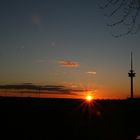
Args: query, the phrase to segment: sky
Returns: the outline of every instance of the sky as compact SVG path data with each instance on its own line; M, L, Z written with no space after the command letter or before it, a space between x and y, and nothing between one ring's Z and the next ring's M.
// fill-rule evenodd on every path
M135 96L140 96L140 89L139 85L140 81L139 77L140 73L139 52L140 52L139 41L140 34L123 36L117 38L112 36L111 32L115 33L116 32L107 26L109 19L104 16L105 11L99 8L99 4L105 4L100 0L33 0L26 0L22 1L16 0L2 0L0 6L0 66L0 84L13 84L30 83L42 85L64 86L73 90L71 91L85 91L90 90L95 98L100 98L102 99L113 98L117 99L130 97L130 81L128 77L128 73L130 69L130 53L133 52L134 67L136 74L134 82L134 92ZM84 92L78 92L77 95L73 93L72 97L74 98L82 96ZM52 95L54 97L61 97L60 92ZM121 32L122 28L117 28L117 32ZM63 97L69 96L69 94L64 93Z

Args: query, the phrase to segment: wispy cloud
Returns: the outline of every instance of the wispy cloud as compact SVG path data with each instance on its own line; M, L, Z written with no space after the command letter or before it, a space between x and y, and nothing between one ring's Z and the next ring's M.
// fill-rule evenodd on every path
M23 83L19 84L12 84L4 85L0 85L0 93L1 91L9 94L4 94L4 96L16 96L31 97L35 97L37 96L38 98L38 95L44 97L49 97L51 96L55 98L63 96L64 97L72 97L72 98L74 97L79 98L83 97L84 94L88 92L95 93L96 91L92 89L88 90L83 89L79 87L68 86L62 85L42 85L36 84L38 85L31 83Z
M26 47L23 45L18 48L23 49Z
M40 59L36 60L36 63L46 63L46 60L44 59Z
M62 60L58 62L60 66L65 67L79 67L81 65L79 63L74 61L68 60Z
M69 82L64 82L65 87L73 88L77 88L78 86L79 85Z
M53 47L57 44L55 42L51 42L51 46Z
M25 83L21 84L17 84L5 85L0 85L0 89L15 90L22 92L20 91L25 90L29 90L24 92L33 93L37 93L34 91L40 91L42 93L44 92L46 94L63 94L72 95L76 94L72 92L74 91L70 88L64 86L54 85L35 85L31 83Z
M90 71L86 72L86 74L95 75L97 74L96 71Z
M33 25L34 24L38 25L39 24L41 20L40 21L40 16L36 15L33 15L32 18Z

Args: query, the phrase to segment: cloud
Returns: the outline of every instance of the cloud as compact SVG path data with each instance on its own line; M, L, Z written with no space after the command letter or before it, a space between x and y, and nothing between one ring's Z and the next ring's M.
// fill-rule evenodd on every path
M36 60L36 63L46 63L46 60L44 59L40 59Z
M65 87L73 88L77 88L78 86L79 85L69 82L64 82Z
M54 46L57 44L55 42L51 42L51 46L55 47Z
M90 71L86 72L86 74L95 75L97 74L96 71Z
M79 97L83 95L88 91L92 92L93 93L97 92L94 90L87 90L76 87L71 87L60 85L42 85L36 84L38 85L31 83L22 83L20 84L12 84L4 85L0 85L0 91L6 91L4 92L8 91L11 95L11 97L14 92L14 96L18 96L18 95L20 96L22 92L22 96L31 96L32 98L32 94L34 94L33 97L36 93L36 95L41 94L44 96L50 95L56 95L54 96L55 98L57 94L57 98L58 97L62 95L64 95L66 97L67 95L70 96L74 97L75 96Z
M37 25L40 23L40 17L37 15L33 15L32 18L32 22Z
M44 91L44 94L49 94L47 93L52 94L62 94L75 95L75 93L73 93L73 90L69 88L64 86L54 85L35 85L31 83L25 83L21 84L17 84L5 85L0 85L0 89L15 90L22 92L20 91L27 93L25 92L32 93L37 93L33 91L37 90L35 91L40 91L42 94ZM21 91L23 90L28 90L26 91Z
M24 49L25 47L23 44L20 48L20 49Z
M79 67L81 65L77 62L68 60L64 60L57 62L61 65L59 66L66 67Z

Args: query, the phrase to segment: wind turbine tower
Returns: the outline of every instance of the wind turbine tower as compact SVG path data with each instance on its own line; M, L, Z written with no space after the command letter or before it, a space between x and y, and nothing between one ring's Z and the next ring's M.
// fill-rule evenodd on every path
M130 97L132 100L134 96L133 93L133 78L134 78L136 73L134 72L133 67L133 60L132 51L131 54L131 68L129 74L128 72L128 77L130 77L130 81L131 89L130 93L131 93Z

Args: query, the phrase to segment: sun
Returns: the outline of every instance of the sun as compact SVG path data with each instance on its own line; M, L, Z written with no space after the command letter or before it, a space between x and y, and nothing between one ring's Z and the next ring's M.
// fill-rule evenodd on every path
M87 95L86 98L87 101L89 102L93 100L93 97L91 95Z

